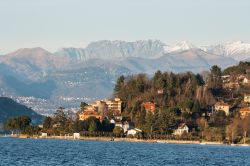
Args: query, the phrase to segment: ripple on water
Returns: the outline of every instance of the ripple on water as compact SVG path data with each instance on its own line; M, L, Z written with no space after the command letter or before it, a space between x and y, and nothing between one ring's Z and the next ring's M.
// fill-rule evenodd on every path
M38 139L23 139L1 138L0 141L0 158L1 156L0 165L2 166L9 165L13 166L17 165L24 166L37 165L35 166L49 165L53 166L58 165L70 165L74 166L81 165L161 165L242 165L250 165L250 147L211 146L189 145L164 144L150 143L109 142L93 141L81 141Z

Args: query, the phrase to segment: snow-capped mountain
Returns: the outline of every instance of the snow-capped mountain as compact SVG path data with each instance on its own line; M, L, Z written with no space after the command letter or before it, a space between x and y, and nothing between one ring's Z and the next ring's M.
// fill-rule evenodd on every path
M233 58L238 61L244 60L250 57L250 45L249 43L245 43L241 41L237 41L235 42L230 42L228 43L215 45L203 47L202 48L204 51L218 55L225 56Z
M182 41L180 42L179 42L175 45L171 47L172 46L165 47L165 52L168 53L175 52L179 52L192 49L197 48L196 46L191 43L187 41Z
M91 42L86 48L63 48L54 54L47 51L42 48L23 48L9 54L0 56L0 94L9 94L15 98L22 96L27 97L33 96L34 100L39 99L38 102L45 98L46 102L41 102L40 110L44 103L59 103L58 106L73 107L79 105L79 101L83 99L88 101L108 97L112 94L116 79L121 75L126 75L139 73L143 72L152 75L158 70L166 71L179 72L191 71L197 73L208 69L213 65L217 65L223 68L237 64L239 60L250 58L250 48L249 44L241 42L237 42L218 45L205 47L197 47L191 43L185 41L178 43L174 46L170 46L158 40L142 40L133 42L117 41L104 41ZM33 106L30 102L28 106ZM53 110L51 107L47 109Z

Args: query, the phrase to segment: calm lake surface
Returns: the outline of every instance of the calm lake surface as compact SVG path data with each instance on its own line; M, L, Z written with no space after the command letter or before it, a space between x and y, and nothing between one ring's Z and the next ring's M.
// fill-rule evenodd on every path
M189 165L240 165L250 165L250 147L213 146L207 145L181 145L171 144L149 143L107 142L96 141L68 140L31 139L0 138L0 166L13 166L17 165L24 166L37 165L35 166L45 165L49 165L53 166L58 165L123 165Z

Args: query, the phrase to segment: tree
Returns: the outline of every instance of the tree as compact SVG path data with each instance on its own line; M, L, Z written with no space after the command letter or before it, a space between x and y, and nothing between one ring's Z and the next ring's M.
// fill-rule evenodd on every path
M41 130L38 126L28 126L22 130L22 134L34 135L38 135Z
M224 111L218 110L220 111L217 111L212 115L210 120L209 121L209 125L213 127L223 128L227 125L228 121L228 117L226 115Z
M209 128L205 130L204 134L205 140L210 141L219 141L219 142L223 140L222 130L218 128Z
M101 124L99 120L99 119L96 118L91 116L92 117L87 118L89 119L84 120L83 125L83 129L86 131L98 131L96 130L100 131L101 129Z
M85 107L89 105L88 104L84 102L81 102L80 107L82 112L83 110L84 112Z
M102 131L110 132L113 131L114 127L114 124L111 124L109 120L107 118L103 118L105 119L103 120L101 126L102 124Z
M114 89L115 93L115 94L119 94L119 92L123 89L125 77L123 75L118 78Z
M215 65L211 67L210 71L212 75L217 76L222 76L222 73L221 68L216 65Z
M11 131L16 130L21 131L25 129L26 127L30 125L31 121L31 119L27 116L21 116L19 117L15 117L8 119L4 126L5 126L5 129L9 130L13 130Z
M77 121L76 119L73 123L73 131L75 132L79 132L83 131L84 127L84 122L77 119Z
M123 135L123 128L122 128L118 126L116 126L113 130L113 132L115 136L119 137Z
M149 137L150 135L150 139L151 138L153 130L154 118L152 112L151 111L147 113L146 116L144 128L144 130Z
M203 117L198 119L197 120L196 122L199 128L199 130L204 131L205 131L205 128L206 130L209 126L207 120Z
M178 104L179 107L184 111L190 112L192 107L193 107L193 103L194 104L192 100L188 99L183 99L185 100L180 101Z
M191 112L194 113L199 113L200 111L200 105L198 101L195 101L191 109Z
M18 119L19 124L19 128L22 130L28 126L30 125L31 121L31 119L27 116L20 116Z
M66 124L67 118L66 114L64 112L64 108L60 107L59 110L58 108L54 114L54 123L60 125L58 126L62 126L62 127Z
M210 70L210 74L208 80L208 87L213 90L214 90L214 92L218 93L217 91L221 89L222 87L222 78L221 80L222 73L221 69L216 65L212 66Z
M232 123L229 124L226 128L226 135L229 139L231 142L235 142L240 141L236 139L239 138L243 138L248 135L250 134L250 117L247 117L243 119L238 118L234 118L232 122Z
M52 128L53 126L53 121L51 117L46 117L44 120L43 124L43 128L48 129Z
M89 126L88 131L93 132L93 131L97 131L97 127L95 122L93 121L91 121Z

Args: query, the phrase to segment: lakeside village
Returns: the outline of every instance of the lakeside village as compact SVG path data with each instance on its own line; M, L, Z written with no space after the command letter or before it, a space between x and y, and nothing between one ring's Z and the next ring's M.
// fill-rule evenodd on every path
M245 145L250 144L250 62L241 62L236 66L227 67L223 72L218 66L212 66L209 72L202 75L189 72L176 74L172 73L157 71L153 77L149 78L144 74L140 74L126 77L122 76L117 80L114 91L114 98L110 100L98 100L92 103L81 103L79 112L73 116L69 114L62 108L58 109L53 117L45 117L43 125L35 126L30 125L30 121L24 125L13 127L13 119L8 120L5 125L6 129L13 130L18 129L22 133L28 135L35 135L38 137L54 137L59 136L67 138L76 138L80 139L95 138L109 138L106 140L115 140L120 138L138 140L163 140L175 140L205 142L214 142L228 144L240 144Z

